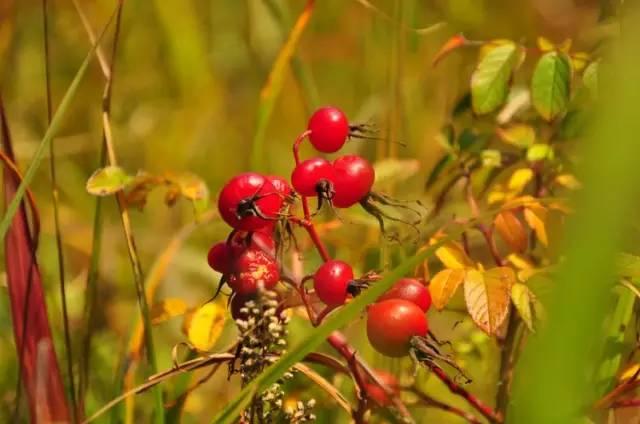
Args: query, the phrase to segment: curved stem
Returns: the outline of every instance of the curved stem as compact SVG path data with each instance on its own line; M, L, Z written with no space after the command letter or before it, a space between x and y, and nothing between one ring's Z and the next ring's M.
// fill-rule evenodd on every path
M293 153L296 166L300 163L299 152L300 145L302 142L311 132L310 130L306 130L298 136L294 142L293 147Z

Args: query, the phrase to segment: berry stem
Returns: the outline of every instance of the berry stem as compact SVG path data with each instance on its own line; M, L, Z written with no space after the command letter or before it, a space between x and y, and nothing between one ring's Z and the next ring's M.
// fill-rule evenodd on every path
M423 403L425 406L437 408L442 410L459 416L467 421L472 424L481 424L480 420L472 414L454 406L445 403L433 398L420 390L414 387L406 387L408 388L403 388L403 390L411 393L418 397L421 403Z
M302 142L311 132L310 130L306 130L298 136L294 142L293 147L293 153L296 166L300 164L299 151L300 145Z
M481 401L472 394L449 378L443 369L432 363L428 363L427 365L431 370L448 388L452 393L460 396L466 400L469 404L492 423L502 423L503 420L501 414L497 413L490 407Z

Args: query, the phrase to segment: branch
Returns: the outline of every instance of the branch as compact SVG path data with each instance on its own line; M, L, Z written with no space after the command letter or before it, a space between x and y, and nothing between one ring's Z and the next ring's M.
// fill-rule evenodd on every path
M431 397L425 393L418 389L414 387L408 387L406 388L402 388L402 390L408 391L417 396L420 400L425 406L437 408L450 413L457 415L466 420L470 423L475 424L481 424L480 420L472 414L465 411L456 407L437 400Z
M463 398L475 409L479 412L492 423L502 423L503 419L502 415L494 410L449 378L449 376L439 367L432 363L426 364L431 370L448 388L451 392Z

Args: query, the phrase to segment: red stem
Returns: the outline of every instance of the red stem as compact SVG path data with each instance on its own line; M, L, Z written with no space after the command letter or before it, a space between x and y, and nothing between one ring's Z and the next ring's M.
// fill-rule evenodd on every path
M306 130L298 136L294 142L293 147L293 153L296 166L300 163L299 152L300 145L302 142L311 132L310 130Z
M475 409L491 422L498 423L502 423L502 417L499 413L495 412L492 408L485 404L465 389L450 379L448 375L441 368L434 364L429 364L429 366L432 371L442 382L446 384L449 390L453 393L462 397Z
M621 400L614 402L611 406L611 408L621 408L636 407L640 407L640 399L636 398L632 399L629 399Z
M434 407L461 417L470 423L475 424L481 424L481 421L472 414L454 406L445 403L435 399L427 395L418 389L413 387L410 387L402 389L412 393L417 396L424 405L428 407Z

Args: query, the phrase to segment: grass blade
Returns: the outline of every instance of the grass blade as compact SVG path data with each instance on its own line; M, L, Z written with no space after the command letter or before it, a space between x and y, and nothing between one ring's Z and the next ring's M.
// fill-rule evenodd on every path
M62 380L52 338L40 273L35 254L37 234L30 232L26 208L23 202L18 202L17 213L12 217L5 242L5 262L15 341L19 357L21 381L27 392L32 422L68 422L70 417ZM15 198L20 180L9 166L3 166L3 171L5 203ZM10 160L15 161L7 120L1 98L0 99L0 118L2 127L2 144L6 155ZM20 400L16 398L16 411ZM14 420L18 422L18 417L14 415Z
M18 209L28 187L33 179L48 148L50 143L57 133L76 93L83 77L96 51L98 45L113 20L116 13L112 14L96 42L92 46L74 77L70 85L64 95L56 112L53 116L50 124L34 155L32 160L24 175L24 178L17 188L15 195L10 202L0 223L0 238L4 239L11 224L12 220Z
M265 148L264 144L266 131L277 99L282 89L287 67L291 60L301 36L309 21L313 11L314 0L308 0L303 11L298 18L278 55L268 76L267 80L260 93L260 100L257 113L256 131L253 139L250 158L251 168L257 171L265 169Z
M49 159L51 183L51 190L57 258L59 285L62 310L64 340L66 353L67 376L68 380L71 406L72 410L73 422L78 422L78 408L76 398L75 380L73 370L73 352L69 324L65 279L64 256L62 236L60 227L59 208L59 192L57 182L55 144L52 140L49 144ZM51 124L53 109L52 103L50 69L49 38L48 11L48 0L42 0L43 20L44 59L45 75L45 83L47 114L47 125Z

